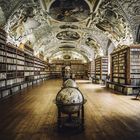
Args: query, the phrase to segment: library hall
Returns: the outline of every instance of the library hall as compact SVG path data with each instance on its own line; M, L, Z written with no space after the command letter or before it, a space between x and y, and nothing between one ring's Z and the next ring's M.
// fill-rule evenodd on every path
M140 0L0 0L0 140L140 140Z

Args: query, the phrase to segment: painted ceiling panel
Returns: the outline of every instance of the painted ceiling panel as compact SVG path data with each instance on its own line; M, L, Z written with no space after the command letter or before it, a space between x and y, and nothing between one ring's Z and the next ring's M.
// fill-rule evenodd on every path
M140 20L140 4L139 0L76 0L27 0L10 0L8 1L0 0L0 5L1 9L0 11L0 15L3 15L3 20L0 19L1 27L5 22L5 28L8 33L8 41L17 44L17 45L21 42L25 42L30 40L35 51L35 52L44 50L43 51L47 58L48 57L57 52L61 47L61 52L66 50L62 50L62 46L70 45L75 47L73 51L77 51L83 55L84 55L90 60L96 56L102 55L106 55L108 40L111 40L115 47L119 44L130 44L134 42L136 38L137 27L139 26Z

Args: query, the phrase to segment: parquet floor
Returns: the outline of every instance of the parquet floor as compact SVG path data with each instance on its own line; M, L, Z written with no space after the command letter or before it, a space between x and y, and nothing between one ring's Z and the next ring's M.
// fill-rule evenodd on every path
M57 93L60 89L62 84L62 80L49 80L38 86L29 89L20 94L18 94L10 98L4 100L0 102L0 140L140 140L140 100L134 100L134 96L125 96L112 93L100 85L93 84L88 81L77 80L80 89L84 95L88 102L85 105L85 131L81 133L77 134L68 134L58 133L56 128L57 114L57 109L53 101Z

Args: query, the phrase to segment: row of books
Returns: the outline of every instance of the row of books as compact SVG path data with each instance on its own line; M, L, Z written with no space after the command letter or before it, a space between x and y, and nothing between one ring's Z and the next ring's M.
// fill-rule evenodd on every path
M133 54L131 54L130 57L132 59L139 59L140 57L140 53L139 55Z
M8 53L5 54L9 57L11 57L16 58L16 54L6 52Z
M0 81L0 88L3 87L7 86L6 85L6 80L2 80L4 81Z
M24 61L25 60L24 56L18 55L17 54L17 59L19 59Z
M24 72L24 76L27 76L34 75L34 72L30 71L32 72Z
M17 74L17 77L24 77L24 72L22 71L19 72L19 71L15 74Z
M113 82L122 84L126 84L124 83L126 82L124 78L123 79L119 78L113 78Z
M135 74L140 73L140 69L132 69L131 67L130 73L137 73Z
M15 77L14 79L10 79L6 81L6 84L7 86L12 85L17 83L17 81Z
M7 72L6 75L7 75L7 79L14 78L16 78L16 72Z
M108 69L108 65L102 65L102 69Z
M21 83L24 82L24 78L17 78L17 83Z
M0 55L3 55L1 56L5 55L6 57L6 52L2 50L0 50Z
M140 60L136 60L135 62L135 60L131 60L130 63L130 65L140 65Z
M127 68L123 65L119 65L119 70L125 70Z
M7 58L6 61L7 59L6 63L16 64L17 62L16 58Z
M39 73L42 75L45 75L46 73L47 72L43 71Z
M137 78L135 79L140 78L140 74L132 74L131 73L130 78Z
M115 69L119 69L118 65L116 66L115 64L113 68L115 71Z
M2 63L6 63L7 58L3 56L0 56L0 62Z
M14 77L19 77L24 76L24 72L6 72L8 73L4 72L2 73L0 73L0 79L6 79Z
M140 84L140 79L131 79L131 85L139 86Z
M8 75L12 77L13 76L13 78L10 78L12 79L9 78L10 79L0 81L0 88L8 86L12 86L12 85L24 82L28 81L27 82L31 80L36 80L37 79L44 78L47 76L45 75L32 76L28 76L21 78L14 78L15 77L13 75Z
M127 75L124 73L125 74L121 74L119 73L120 74L113 73L113 77L118 77L123 78Z
M23 71L24 70L24 66L17 65L17 71Z
M6 79L6 73L4 72L5 73L0 73L0 79Z
M6 71L7 67L7 65L5 64L0 64L0 71Z
M16 65L9 65L8 63L7 67L7 71L16 71L17 69Z
M106 63L108 63L108 59L104 59L103 61L102 59L102 63L108 64Z
M24 61L20 60L17 59L17 64L20 65L24 65Z
M34 71L34 67L33 66L29 67L31 66L25 66L24 69L26 71Z

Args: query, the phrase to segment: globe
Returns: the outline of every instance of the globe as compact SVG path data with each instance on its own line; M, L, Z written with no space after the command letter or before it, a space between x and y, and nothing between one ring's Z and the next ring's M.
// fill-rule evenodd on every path
M68 114L76 113L77 112L80 110L81 106L83 103L84 99L82 93L78 90L80 89L69 87L65 87L67 88L62 88L58 93L56 97L56 103L58 107L61 111L62 112Z
M69 79L65 81L63 85L65 87L75 87L76 89L77 85L75 81L71 79Z

